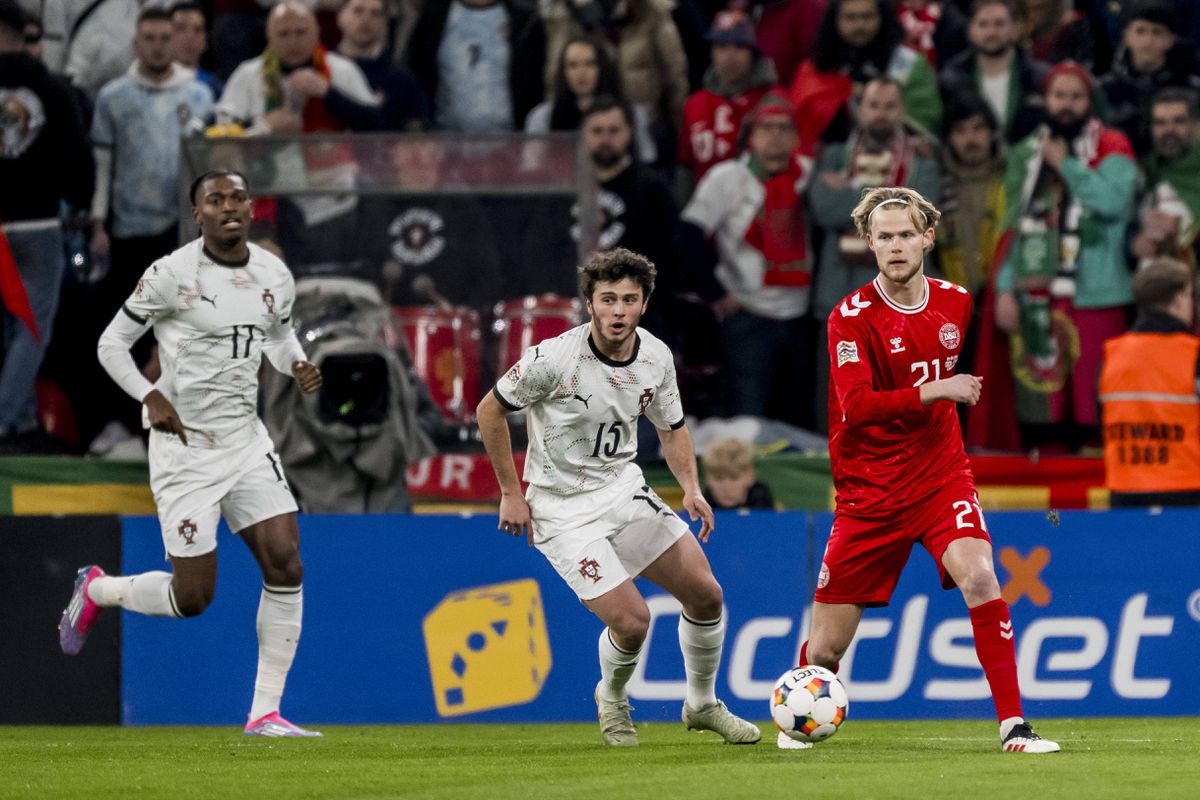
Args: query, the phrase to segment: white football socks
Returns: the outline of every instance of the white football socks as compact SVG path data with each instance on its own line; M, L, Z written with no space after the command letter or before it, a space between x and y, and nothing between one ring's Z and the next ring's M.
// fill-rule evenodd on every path
M155 616L180 617L174 603L171 587L172 574L164 571L153 571L130 576L109 576L96 578L88 585L88 595L93 602L102 607L121 607L140 614Z
M1019 716L1010 717L1000 722L1000 736L1002 742L1004 740L1015 726L1024 722L1024 718Z
M257 616L257 628L259 644L259 663L249 721L255 721L272 712L279 710L286 679L295 655L300 637L303 603L302 587L274 587L264 584Z
M612 640L610 631L606 626L599 636L598 648L601 671L601 680L597 690L599 698L607 702L620 702L627 699L626 685L636 667L640 654L640 650L631 652L618 647Z
M723 616L711 621L693 621L681 612L678 627L678 636L686 673L686 706L695 710L717 703L715 693L715 680L722 653L725 625Z

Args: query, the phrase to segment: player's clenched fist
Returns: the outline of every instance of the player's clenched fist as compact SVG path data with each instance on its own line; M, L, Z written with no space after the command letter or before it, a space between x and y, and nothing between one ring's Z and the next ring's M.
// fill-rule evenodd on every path
M982 383L982 377L966 374L958 374L942 381L944 398L957 403L964 403L970 406L974 406L980 398Z
M310 394L319 389L322 384L322 377L318 368L310 362L304 361L295 361L292 366L292 373L301 390L306 394Z

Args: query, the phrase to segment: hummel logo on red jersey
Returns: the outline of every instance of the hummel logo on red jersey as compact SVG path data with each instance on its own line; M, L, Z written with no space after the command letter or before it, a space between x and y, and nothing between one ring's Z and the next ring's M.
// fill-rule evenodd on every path
M894 337L889 340L892 349L889 351L892 353L898 353L903 352L907 349L902 345L902 337Z
M860 293L856 292L848 302L844 301L840 308L842 315L848 317L853 317L861 313L861 310L870 306L872 302L861 300ZM849 307L848 303L854 305L853 310Z

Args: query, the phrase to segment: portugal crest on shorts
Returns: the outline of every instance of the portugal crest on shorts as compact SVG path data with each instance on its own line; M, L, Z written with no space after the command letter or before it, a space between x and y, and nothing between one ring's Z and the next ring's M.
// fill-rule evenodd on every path
M579 563L579 571L582 576L591 580L596 584L602 577L599 572L599 564L596 560L584 557Z
M817 588L822 590L828 584L830 577L830 571L826 563L822 561L819 573Z
M198 531L198 527L189 519L185 519L179 526L178 531L180 535L184 540L186 545L190 545L194 544L194 537Z

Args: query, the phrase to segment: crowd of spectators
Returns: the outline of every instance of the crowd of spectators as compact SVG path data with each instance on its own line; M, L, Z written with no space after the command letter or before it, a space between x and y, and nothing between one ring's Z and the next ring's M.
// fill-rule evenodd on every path
M659 286L646 325L677 348L689 410L705 415L751 414L823 432L828 365L824 320L845 295L875 275L872 257L850 227L849 213L866 187L906 184L934 201L945 213L928 272L969 289L977 312L960 369L986 376L985 400L964 419L969 444L978 448L1075 451L1099 444L1096 384L1104 342L1130 327L1132 277L1140 265L1166 255L1195 268L1200 226L1200 149L1197 138L1200 4L1177 0L646 0L0 0L0 216L14 265L0 258L5 313L0 391L0 450L43 451L52 444L38 427L34 386L41 368L43 403L58 386L75 414L79 447L103 451L138 427L136 417L93 365L94 339L148 265L178 245L180 137L207 132L290 135L324 131L501 133L579 131L597 186L600 248L625 246L646 254L659 266ZM338 239L326 229L357 202L353 196L298 198L288 210L305 246L282 252L294 263ZM495 237L493 260L515 241L523 259L536 260L539 248L502 235L477 201L453 238ZM488 267L456 303L487 309L509 292ZM485 259L458 240L456 252L480 265ZM572 220L565 214L553 236L570 237ZM392 262L423 240L391 247ZM149 346L138 358L154 373Z

